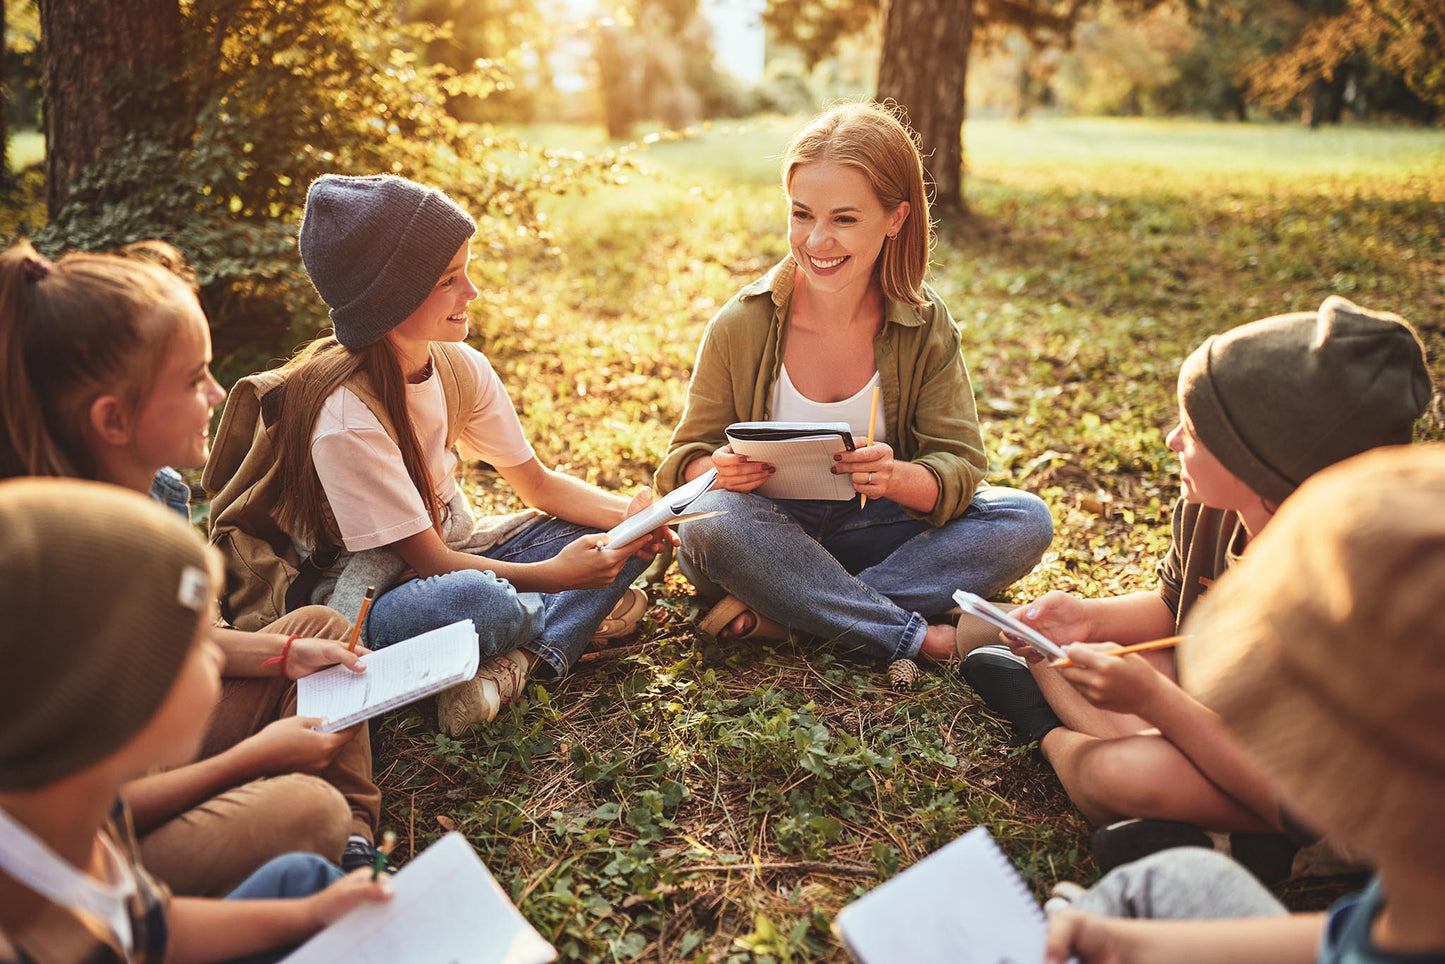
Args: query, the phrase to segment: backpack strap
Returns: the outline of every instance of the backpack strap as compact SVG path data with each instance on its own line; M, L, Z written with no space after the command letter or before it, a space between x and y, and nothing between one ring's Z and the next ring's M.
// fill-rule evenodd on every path
M446 444L448 448L454 446L467 424L474 407L478 389L470 365L466 359L463 345L459 343L436 343L433 347L436 370L441 382L446 400L447 418Z

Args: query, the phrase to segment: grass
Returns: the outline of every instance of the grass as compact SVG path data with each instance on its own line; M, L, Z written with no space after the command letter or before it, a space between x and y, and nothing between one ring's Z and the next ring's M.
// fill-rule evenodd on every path
M974 825L986 824L1039 894L1057 879L1093 880L1085 826L1037 756L1007 747L1005 726L985 712L954 673L929 673L913 692L890 691L880 668L817 644L717 646L692 629L699 605L674 568L655 585L641 634L631 644L588 656L568 680L528 686L528 699L462 742L436 735L428 706L394 713L373 729L384 825L398 831L405 856L451 828L464 831L529 919L571 960L843 961L828 925L840 906ZM1270 313L1314 308L1331 292L1404 314L1422 331L1437 379L1445 379L1445 134L1429 130L1350 128L1320 130L1175 121L1045 119L971 122L967 128L969 218L942 226L930 278L960 323L996 481L1037 491L1052 506L1058 537L1040 566L1011 590L1022 600L1056 587L1095 596L1151 587L1179 480L1163 436L1175 420L1174 381L1180 361L1208 334ZM481 265L494 280L474 309L474 342L491 356L543 460L613 489L647 485L681 409L702 325L728 297L786 253L778 158L800 119L768 118L714 126L637 151L611 187L548 202L549 245ZM528 132L545 144L582 151L608 146L599 131L551 127ZM512 507L513 495L493 476L471 469L466 490L483 509ZM1322 906L1340 887L1329 883L1292 886L1292 906ZM1421 425L1427 437L1445 436L1438 410Z
M1005 732L953 673L931 673L913 693L889 691L879 668L811 643L718 647L692 630L698 604L674 569L664 577L636 643L587 658L565 682L531 685L528 701L464 742L434 735L426 709L400 712L375 730L386 824L399 829L409 852L454 826L466 833L529 918L570 960L843 960L828 926L837 908L975 824L987 825L1038 892L1058 878L1093 879L1085 826L1036 756L1006 748ZM1317 131L1180 122L1056 120L968 126L970 218L942 229L931 278L960 321L996 480L1038 491L1052 506L1059 535L1040 567L1013 590L1022 599L1056 587L1098 596L1151 586L1177 487L1176 465L1162 438L1175 419L1174 378L1182 358L1207 334L1274 312L1314 308L1331 292L1402 313L1422 330L1437 378L1443 377L1445 138L1437 131L1362 129ZM543 459L614 489L646 484L679 414L702 325L730 295L785 253L777 160L798 120L760 119L649 147L610 189L555 200L546 211L555 247L489 266L512 284L489 292L476 307L476 339L500 370ZM484 508L510 505L510 493L489 476L473 472L468 490ZM538 135L559 146L598 146L599 134L550 129ZM1296 906L1318 906L1339 889L1299 886L1287 895ZM1422 425L1429 437L1442 436L1438 413Z

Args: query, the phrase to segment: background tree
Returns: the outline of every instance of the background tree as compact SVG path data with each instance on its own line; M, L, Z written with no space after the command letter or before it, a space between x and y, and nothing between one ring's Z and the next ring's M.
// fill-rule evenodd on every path
M54 218L70 199L77 177L107 151L116 148L129 132L166 119L167 108L172 106L170 78L177 76L181 49L179 0L128 0L119 4L104 0L41 0L39 6L43 48L44 129L46 153L47 208Z
M963 212L963 157L962 128L966 110L966 78L971 51L980 44L997 44L1012 30L1035 44L1068 44L1074 25L1095 0L771 0L764 20L777 38L802 50L811 66L836 48L838 40L868 23L883 10L883 40L877 87L879 100L892 99L904 109L917 133L933 187L935 208L943 217ZM1118 0L1134 9L1149 8L1157 0Z

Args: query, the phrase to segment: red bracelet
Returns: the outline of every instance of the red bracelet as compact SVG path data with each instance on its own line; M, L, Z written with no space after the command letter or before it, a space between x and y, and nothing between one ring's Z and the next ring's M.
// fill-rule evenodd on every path
M292 644L296 639L300 638L300 634L290 634L284 642L281 652L278 656L272 657L264 661L261 665L263 668L279 664L281 667L281 675L286 676L286 664Z

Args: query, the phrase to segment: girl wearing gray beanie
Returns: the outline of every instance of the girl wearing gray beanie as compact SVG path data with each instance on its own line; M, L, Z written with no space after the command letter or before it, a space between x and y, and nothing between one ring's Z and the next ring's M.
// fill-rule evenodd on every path
M1183 363L1178 380L1180 420L1167 442L1180 458L1183 493L1173 513L1173 543L1158 570L1160 588L1112 598L1083 599L1056 590L1014 611L1014 615L1066 648L1072 667L1056 669L1027 647L982 646L965 656L963 674L989 706L1009 718L1021 743L1037 741L1076 805L1096 825L1095 853L1103 869L1163 847L1189 843L1210 845L1204 830L1232 834L1231 846L1264 878L1287 875L1294 849L1278 832L1309 839L1281 810L1273 779L1244 754L1219 719L1177 686L1172 651L1110 657L1109 648L1176 635L1191 608L1236 561L1294 490L1316 472L1372 448L1408 444L1433 391L1420 339L1399 315L1366 310L1340 297L1329 297L1316 312L1287 314L1252 322L1208 339Z
M309 343L282 370L286 389L275 436L277 473L286 482L275 518L304 552L331 545L340 550L309 597L351 616L359 614L364 586L381 589L365 618L362 638L375 649L465 618L473 620L484 657L475 679L445 692L438 699L438 726L455 737L474 724L492 719L538 667L557 677L566 673L596 634L617 636L636 627L647 598L630 585L669 537L663 529L624 547L605 547L604 532L650 502L650 491L628 500L544 466L536 457L501 380L484 354L466 345L469 303L479 294L466 273L475 221L441 191L395 176L353 177L326 175L309 188L298 241L303 263L333 322L334 334ZM477 521L455 480L459 453L494 465L531 510Z

